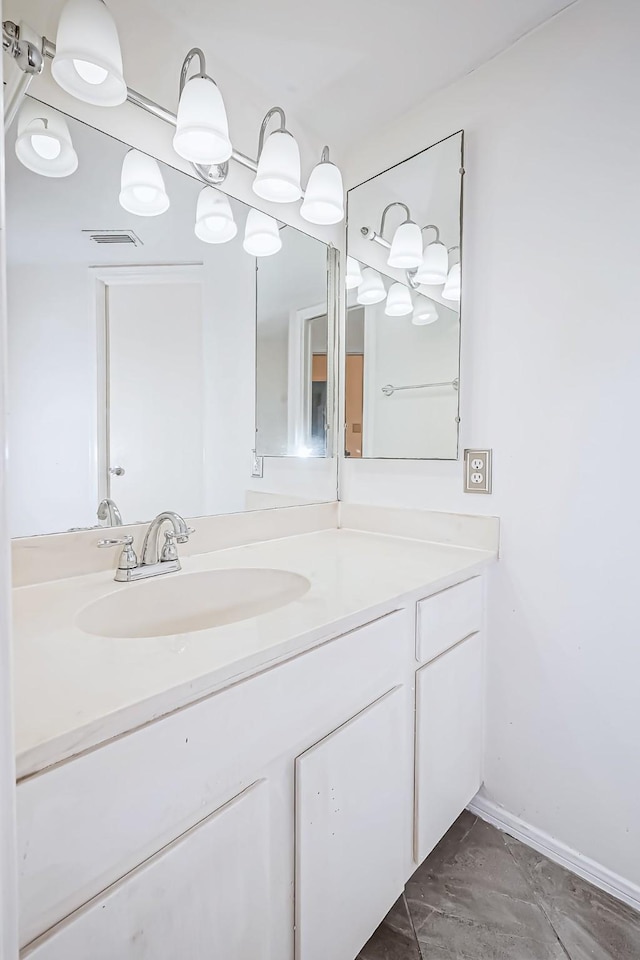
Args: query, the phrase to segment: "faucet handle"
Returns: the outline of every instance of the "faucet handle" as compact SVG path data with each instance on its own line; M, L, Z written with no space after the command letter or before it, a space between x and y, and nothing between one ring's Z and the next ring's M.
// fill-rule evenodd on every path
M97 546L100 548L112 547L122 545L123 549L118 562L118 569L123 570L131 570L137 568L138 564L138 558L132 546L134 540L133 536L125 536L124 538L118 539L105 539L98 541Z
M127 536L120 539L101 539L97 544L97 548L103 548L112 547L120 545L129 546L133 544L134 540L133 536Z

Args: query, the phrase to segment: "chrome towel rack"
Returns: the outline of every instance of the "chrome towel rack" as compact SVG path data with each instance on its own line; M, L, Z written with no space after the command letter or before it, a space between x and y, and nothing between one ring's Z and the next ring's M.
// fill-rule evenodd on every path
M395 392L399 391L430 388L445 387L450 387L457 391L459 390L459 379L457 378L452 381L435 382L410 385L396 386L389 384L382 387L382 393L386 396L392 396Z

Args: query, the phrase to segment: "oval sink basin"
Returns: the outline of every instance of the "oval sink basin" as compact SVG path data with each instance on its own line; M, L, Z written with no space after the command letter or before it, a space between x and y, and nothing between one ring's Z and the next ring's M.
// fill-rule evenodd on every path
M76 625L84 632L102 637L119 638L146 638L186 634L252 618L285 606L305 594L310 589L310 582L303 576L287 571L268 569L233 569L162 575L156 579L135 582L88 605L77 614Z

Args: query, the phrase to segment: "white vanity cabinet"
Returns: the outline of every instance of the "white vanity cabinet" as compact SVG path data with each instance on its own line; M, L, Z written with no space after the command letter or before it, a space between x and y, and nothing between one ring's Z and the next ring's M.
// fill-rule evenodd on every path
M270 880L268 787L259 781L131 872L52 931L22 955L30 960L135 960L146 957L161 960L223 958L238 960L277 960L271 955L270 918Z
M387 614L210 695L200 701L23 780L17 789L21 956L35 960L171 960L182 955L192 960L353 960L400 893L408 879L480 786L482 734L482 580L477 578Z
M411 811L407 801L411 794L412 772L412 744L407 719L411 717L412 697L407 687L399 685L296 759L296 960L353 960L402 891L406 880L407 844L411 835Z

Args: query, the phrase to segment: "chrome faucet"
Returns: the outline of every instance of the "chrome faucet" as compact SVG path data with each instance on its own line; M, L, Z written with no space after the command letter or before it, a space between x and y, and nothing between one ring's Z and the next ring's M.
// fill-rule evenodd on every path
M105 497L100 503L97 510L97 516L100 521L107 521L107 526L118 526L123 525L122 515L114 500Z
M123 547L114 579L119 582L130 582L181 570L177 549L177 543L186 543L194 530L188 527L184 519L174 511L163 511L151 521L144 538L140 562L133 548L133 536L127 536L121 539L107 539L99 541L97 546L101 548L123 545ZM159 539L162 526L166 522L171 523L171 529L165 532L165 543L159 552Z

